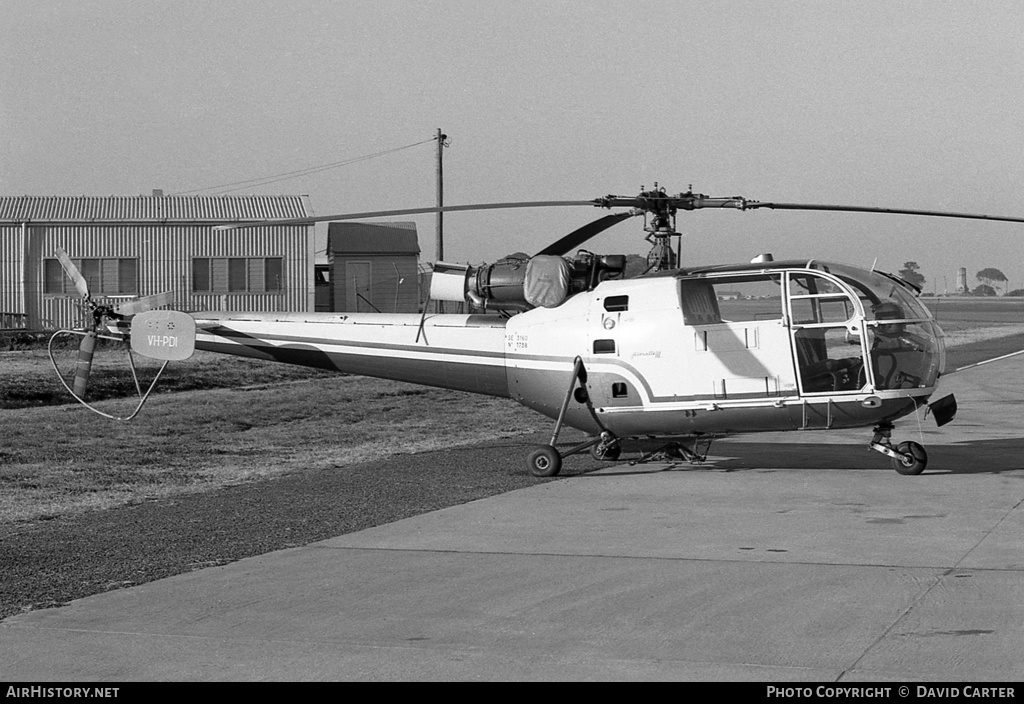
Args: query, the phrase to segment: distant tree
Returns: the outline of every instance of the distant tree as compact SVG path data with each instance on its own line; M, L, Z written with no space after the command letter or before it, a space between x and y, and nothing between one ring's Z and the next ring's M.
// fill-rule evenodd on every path
M898 272L899 276L911 284L920 288L925 283L925 277L918 272L919 268L918 262L910 261L904 263L904 268Z
M971 291L971 294L975 296L996 296L997 294L996 290L991 286L987 284L981 284Z
M1013 297L1024 297L1024 289L1015 289L1005 294L1006 296Z
M976 275L976 279L980 282L994 288L997 283L1007 283L1008 279L1001 271L995 268L990 267L980 270Z

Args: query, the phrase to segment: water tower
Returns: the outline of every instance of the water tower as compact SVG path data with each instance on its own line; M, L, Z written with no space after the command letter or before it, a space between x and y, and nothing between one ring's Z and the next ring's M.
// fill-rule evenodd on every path
M960 267L957 272L956 287L956 292L959 294L966 294L969 290L967 286L967 271L965 267Z

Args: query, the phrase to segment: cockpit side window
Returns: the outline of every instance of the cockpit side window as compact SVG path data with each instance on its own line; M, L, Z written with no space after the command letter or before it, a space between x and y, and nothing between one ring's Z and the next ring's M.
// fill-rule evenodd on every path
M864 350L856 319L857 307L852 295L833 280L812 273L794 272L789 275L789 300L794 349L802 390L806 393L837 393L858 391L867 384Z
M790 305L794 347L803 393L828 393L932 387L944 364L944 354L937 328L929 313L909 290L897 281L872 271L859 270L839 265L829 265L828 271L852 289L853 295L836 295L833 290L843 290L835 282L811 272L792 272L789 276ZM858 308L863 309L863 322L858 315Z

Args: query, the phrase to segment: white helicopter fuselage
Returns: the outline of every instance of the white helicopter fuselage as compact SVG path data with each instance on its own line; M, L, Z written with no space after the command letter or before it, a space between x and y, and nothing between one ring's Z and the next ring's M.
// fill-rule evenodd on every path
M910 302L898 283L871 272L817 263L782 263L766 267L734 267L672 272L645 278L603 281L592 290L573 295L556 307L532 309L508 318L497 315L320 313L316 314L196 314L196 348L510 398L554 419L563 414L565 424L592 434L608 431L619 437L686 437L777 430L859 427L892 420L923 406L934 391L943 361L941 332L922 305ZM778 288L757 314L733 320L721 291L749 283ZM870 307L885 303L876 292L887 286L903 307L898 315L874 316ZM886 329L898 327L914 344L891 344L899 335Z

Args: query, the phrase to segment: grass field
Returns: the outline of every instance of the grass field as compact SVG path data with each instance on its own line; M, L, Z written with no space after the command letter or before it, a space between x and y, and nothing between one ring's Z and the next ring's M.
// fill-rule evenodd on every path
M107 420L76 404L0 411L0 523L38 520L67 513L198 491L294 472L328 470L390 455L420 452L533 432L551 423L511 401L354 376L333 375L313 379L256 384L259 368L249 368L248 386L177 392L155 396L140 416L128 423ZM124 402L107 401L97 404L108 412ZM220 364L230 376L231 360L205 363ZM272 378L277 369L266 370Z
M131 423L119 423L96 416L69 399L54 374L44 349L35 348L0 352L0 527L215 488L296 472L331 470L371 459L459 446L551 430L551 421L511 401L201 352L186 362L172 364L146 409ZM951 368L1024 347L1024 300L937 299L929 302L949 336ZM133 386L129 375L113 372L121 363L106 349L96 364L90 395L108 399L97 404L114 415L127 415L136 404L120 397ZM61 369L73 368L74 348L62 349ZM142 373L148 379L156 369L148 363Z

